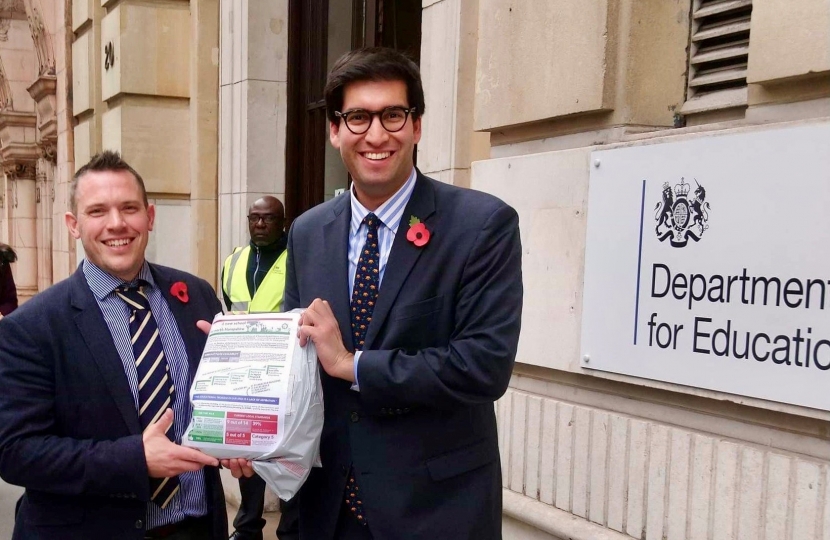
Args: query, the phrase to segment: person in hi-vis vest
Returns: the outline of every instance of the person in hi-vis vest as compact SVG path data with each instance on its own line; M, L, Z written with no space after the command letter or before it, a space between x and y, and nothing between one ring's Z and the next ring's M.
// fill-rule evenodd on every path
M237 313L282 311L283 294L285 285L287 250L287 236L284 230L284 206L276 197L265 196L252 203L247 215L250 237L250 245L235 248L232 254L225 260L222 272L222 287L225 306L229 312ZM240 478L241 503L233 524L236 531L230 537L234 540L262 540L265 521L262 517L264 505L265 482L257 475L247 478ZM290 529L296 527L293 507L281 503L282 517L278 534L282 540L292 539Z
M276 312L281 310L285 280L285 269L287 257L286 245L287 239L284 229L284 206L276 197L265 196L252 203L247 216L250 236L250 245L235 248L232 254L225 259L222 272L222 286L225 305L229 312L237 313L260 312Z

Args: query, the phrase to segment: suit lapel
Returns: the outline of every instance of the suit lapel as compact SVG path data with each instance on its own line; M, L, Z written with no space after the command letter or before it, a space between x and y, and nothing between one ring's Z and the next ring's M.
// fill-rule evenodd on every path
M113 339L94 296L89 288L81 266L72 277L71 303L78 311L75 320L79 333L85 342L119 411L131 433L140 433L141 429L138 415L121 359L114 344Z
M367 330L365 341L365 349L371 349L375 340L387 317L404 283L422 252L428 246L418 247L408 241L406 237L409 227L409 221L411 216L417 217L429 227L428 219L435 211L435 195L434 188L428 179L418 172L418 177L410 199L405 209L394 240L384 274L375 308L372 315L372 320Z
M324 259L321 263L323 270L320 276L321 283L326 283L323 288L325 292L321 297L328 300L338 322L345 346L350 350L354 350L351 328L350 309L350 296L348 270L348 248L351 213L350 208L350 196L344 196L339 199L338 203L333 209L330 220L323 225Z
M150 264L150 268L157 285L162 293L177 323L180 334L184 342L187 355L189 380L193 382L200 358L198 354L200 342L204 335L202 331L195 326L196 321L188 309L188 305L181 301L170 292L173 282L172 278L160 267Z

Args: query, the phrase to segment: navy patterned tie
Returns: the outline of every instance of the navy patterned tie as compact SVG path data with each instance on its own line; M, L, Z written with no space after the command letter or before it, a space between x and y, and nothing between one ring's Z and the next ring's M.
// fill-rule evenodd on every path
M367 328L372 319L372 314L379 290L379 256L378 229L380 221L375 214L371 213L364 218L363 223L367 225L367 237L357 264L351 301L351 325L355 350L363 350Z
M114 292L130 307L130 319L129 326L137 373L139 414L140 423L143 430L154 423L172 405L175 398L173 382L164 353L156 321L150 309L149 301L144 291L144 286L121 286ZM165 508L179 490L179 478L175 476L170 478L151 478L151 500L161 508ZM174 441L174 432L172 424L167 432L167 437Z
M362 350L365 344L365 338L379 291L379 261L380 257L378 231L380 220L375 214L371 213L364 218L363 222L367 227L367 236L357 264L351 301L351 325L353 341L356 351ZM361 524L366 525L367 521L364 515L363 506L353 468L349 472L345 501L347 506Z

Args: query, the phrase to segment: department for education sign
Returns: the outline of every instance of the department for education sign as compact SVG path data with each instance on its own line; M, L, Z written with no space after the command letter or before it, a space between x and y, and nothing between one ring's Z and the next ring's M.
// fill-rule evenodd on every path
M694 139L593 152L591 159L582 336L582 367L826 410L830 410L830 122L767 130L709 136Z

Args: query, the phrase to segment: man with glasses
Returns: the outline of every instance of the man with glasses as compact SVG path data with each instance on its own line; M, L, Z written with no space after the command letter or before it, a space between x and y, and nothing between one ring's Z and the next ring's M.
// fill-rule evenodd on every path
M352 51L337 61L328 77L325 94L331 144L338 149L353 181L350 192L309 210L295 221L289 234L285 309L306 307L300 326L300 345L313 341L320 361L326 414L321 443L322 468L314 468L299 494L300 538L312 540L352 539L405 540L467 539L492 540L501 538L501 471L493 402L506 392L516 352L522 307L521 251L517 213L491 195L443 184L421 174L413 165L414 150L421 137L424 96L418 67L404 55L390 49L374 48ZM231 465L233 475L253 473L244 462Z
M287 238L284 231L284 208L282 202L272 196L265 196L255 201L250 207L247 215L250 238L250 245L235 248L232 254L225 259L222 275L223 293L225 305L229 312L239 313L258 312L281 312L285 279L286 250Z
M283 295L285 283L287 251L287 237L284 231L284 206L278 199L272 196L263 196L250 206L247 217L250 237L250 245L236 248L224 263L222 275L222 286L225 305L229 312L237 313L282 311ZM258 475L243 477L239 482L241 501L234 523L235 532L231 536L231 540L262 540L265 521L262 517L264 507L265 483ZM279 531L281 540L292 538L289 531L296 520L294 506L281 503L282 518Z

